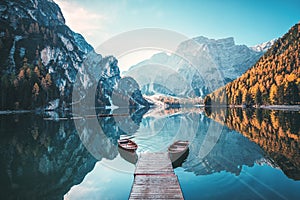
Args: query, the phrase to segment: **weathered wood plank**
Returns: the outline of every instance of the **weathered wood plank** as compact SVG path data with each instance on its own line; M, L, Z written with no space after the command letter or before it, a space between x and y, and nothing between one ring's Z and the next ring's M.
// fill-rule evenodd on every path
M177 177L174 173L171 161L169 157L168 153L142 153L137 163L135 174L134 182L131 191L130 198L131 200L136 199L184 199Z
M172 164L170 161L168 153L142 153L138 161L135 172L135 175L140 174L174 174L173 167L172 169Z

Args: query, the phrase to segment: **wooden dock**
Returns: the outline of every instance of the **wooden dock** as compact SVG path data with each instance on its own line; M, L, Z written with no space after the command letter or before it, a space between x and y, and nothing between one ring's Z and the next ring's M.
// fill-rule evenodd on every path
M174 172L171 161L169 157L168 153L142 153L137 163L134 175L134 182L131 191L130 198L128 198L132 200L137 199L184 199L177 177Z

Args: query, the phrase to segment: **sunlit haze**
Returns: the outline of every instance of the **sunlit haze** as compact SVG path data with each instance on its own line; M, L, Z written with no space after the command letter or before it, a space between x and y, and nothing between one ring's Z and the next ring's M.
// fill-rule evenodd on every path
M118 65L121 69L122 71L126 71L132 66L139 63L140 62L146 59L148 59L154 54L161 52L162 51L156 50L140 50L142 51L137 51L131 52L122 56L118 59Z
M236 43L251 46L282 36L290 27L299 21L299 13L300 1L294 0L288 0L284 1L278 0L231 0L227 1L209 0L211 1L197 0L184 2L179 0L171 1L146 1L142 0L102 1L93 0L89 1L73 0L55 0L61 8L66 20L66 24L72 29L82 34L89 43L95 48L107 39L124 32L136 29L150 27L167 29L175 31L185 35L190 38L199 36L203 36L215 39L229 37L234 37ZM129 65L134 65L143 58L149 58L149 51L144 55L140 52L138 55L124 58L119 63L122 71L126 70Z
M288 0L284 1L280 0L230 0L226 1L214 0L207 1L201 0L192 0L183 2L179 0L171 1L161 1L157 0L149 1L139 0L123 1L102 1L92 0L88 1L74 0L55 0L61 8L67 23L73 30L81 33L95 48L104 41L113 36L123 32L141 28L149 27L169 29L183 34L189 37L204 36L215 39L233 36L237 44L244 44L251 46L282 36L289 28L300 20L299 13L300 1L296 0Z

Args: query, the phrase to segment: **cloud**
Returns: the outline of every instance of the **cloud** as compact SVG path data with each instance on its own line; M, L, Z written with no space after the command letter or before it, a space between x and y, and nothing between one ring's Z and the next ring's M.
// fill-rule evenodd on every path
M109 22L109 18L103 14L96 13L87 7L88 6L84 7L75 1L55 0L55 1L60 7L66 20L66 23L72 30L81 34L85 37L87 41L91 43L94 47L98 45L102 42L107 39L108 35L106 28L106 24Z

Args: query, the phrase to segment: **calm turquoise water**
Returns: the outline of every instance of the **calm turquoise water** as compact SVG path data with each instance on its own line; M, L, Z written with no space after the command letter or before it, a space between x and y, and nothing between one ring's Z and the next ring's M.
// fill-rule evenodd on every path
M67 115L57 119L53 113L45 115L37 115L32 113L13 115L0 115L1 120L0 127L1 140L0 147L0 184L4 191L1 195L1 199L35 199L128 199L132 183L135 165L129 162L133 159L135 155L120 154L116 142L122 133L131 137L140 145L137 153L166 151L167 147L175 140L182 139L190 141L190 149L188 157L181 167L176 168L175 172L178 177L185 199L296 199L300 196L299 139L299 126L295 125L299 117L299 113L295 112L285 113L278 112L274 113L263 112L263 119L259 118L261 128L263 131L264 117L272 125L285 131L289 137L276 137L276 141L270 140L268 132L261 132L260 139L261 143L255 144L256 133L247 134L243 133L243 125L239 125L241 133L236 130L232 130L209 118L200 110L168 110L166 111L155 111L114 117L82 118L78 117L74 119ZM274 116L284 116L278 118L279 124L275 125ZM268 141L272 141L274 145L267 146ZM283 117L285 125L281 124ZM248 119L250 126L252 119ZM269 115L275 115L269 119Z

